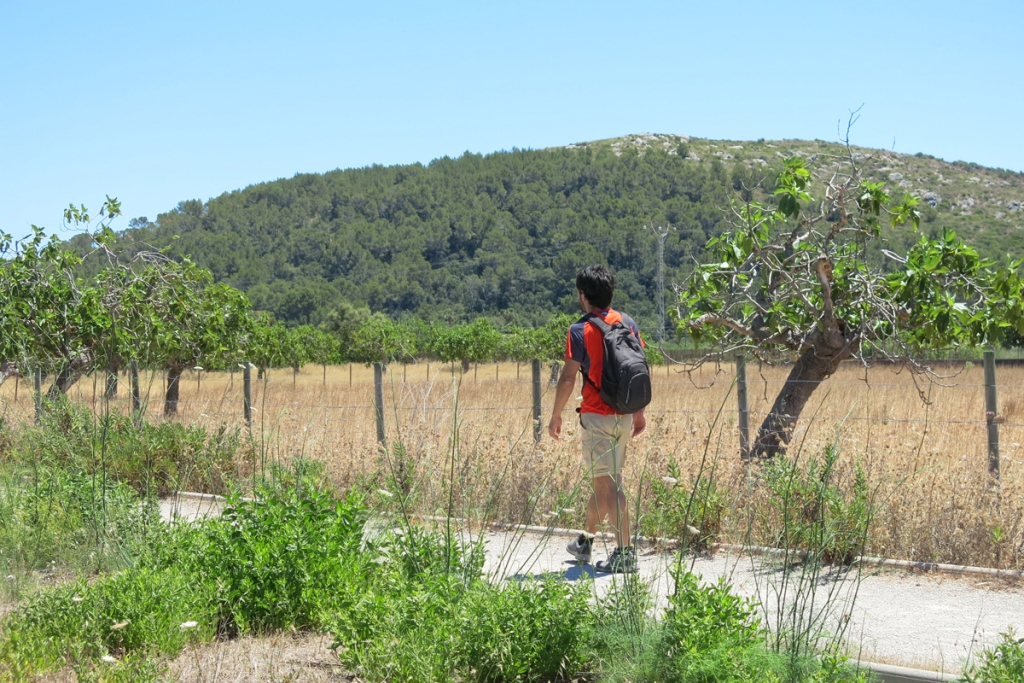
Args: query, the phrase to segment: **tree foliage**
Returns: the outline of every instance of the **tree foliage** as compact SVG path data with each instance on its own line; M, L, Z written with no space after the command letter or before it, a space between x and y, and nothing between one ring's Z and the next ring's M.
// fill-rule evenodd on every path
M949 230L935 237L922 235L903 256L890 250L882 229L918 229L917 200L909 196L895 202L881 182L864 181L854 154L831 159L827 175L814 177L801 158L788 159L770 201L747 201L734 204L731 214L732 229L707 241L707 261L698 267L682 288L677 313L680 331L689 333L697 343L714 343L718 353L747 352L766 360L796 360L795 365L758 434L753 455L768 457L781 451L790 438L799 414L816 387L836 370L841 361L856 358L866 363L877 358L904 364L921 373L928 369L917 360L924 348L997 344L1010 330L1024 330L1018 260L1001 265L981 257ZM873 250L881 253L885 259L872 259Z
M599 262L611 266L619 277L615 303L642 322L654 314L657 264L655 238L640 226L653 220L678 226L665 245L666 277L669 282L685 276L700 245L726 227L720 207L729 201L730 171L716 160L700 164L660 150L622 152L555 149L443 158L427 164L343 170L264 183L206 201L185 201L152 222L139 218L121 237L127 248L147 244L169 248L176 256L190 256L220 281L247 292L255 309L268 311L291 326L323 323L345 303L400 319L416 316L428 321L470 322L481 316L497 318L510 310L522 327L541 326L553 312L575 310L573 277L579 268Z
M4 258L0 263L0 357L27 367L38 367L55 378L48 394L52 399L66 392L85 373L104 368L113 372L128 358L169 372L165 411L174 412L177 402L177 381L183 371L201 362L216 370L241 357L251 323L246 295L225 284L214 284L210 274L187 259L175 260L160 251L138 249L128 252L116 249L116 236L109 223L120 214L120 203L107 197L94 224L85 206L70 206L65 212L65 223L86 229L91 250L83 257L53 237L47 239L42 229L34 227L31 236L19 242L0 234L0 245ZM89 278L81 275L84 260L93 264Z

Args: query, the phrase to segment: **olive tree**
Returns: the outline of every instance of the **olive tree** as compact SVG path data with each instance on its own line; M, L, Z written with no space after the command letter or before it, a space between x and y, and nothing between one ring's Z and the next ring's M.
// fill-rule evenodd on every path
M15 373L17 364L33 364L56 376L47 394L51 399L63 394L84 374L92 370L99 358L102 345L112 324L109 310L104 304L109 295L95 280L84 281L76 275L82 260L78 254L66 248L55 235L47 238L41 228L32 225L32 234L21 240L14 240L7 234L0 235L0 352L4 363L0 375L0 382ZM109 222L121 213L118 201L107 197L99 213L97 226L105 235L109 233ZM71 205L64 213L66 224L91 225L87 208Z
M417 352L415 336L412 331L380 313L374 313L362 321L352 334L349 347L343 350L350 362L360 362L368 365L379 362L385 364L392 362L413 360Z
M467 372L472 362L481 362L492 358L498 349L501 341L501 333L485 318L479 318L469 324L439 325L434 328L431 341L431 351L443 362L461 361L463 372Z
M249 338L253 333L253 323L247 298L243 293L227 285L213 283L209 272L199 268L186 259L182 263L172 262L167 265L175 273L175 277L164 277L148 296L151 327L147 339L150 357L166 371L164 415L176 414L179 400L180 378L184 371L201 363L209 369L223 368L241 359L242 351L249 346Z
M749 200L733 205L729 213L732 229L707 242L708 261L696 267L688 281L679 288L680 299L675 311L680 331L689 333L697 343L712 343L714 351L702 360L743 351L770 362L783 359L796 362L758 432L750 455L767 459L785 450L801 412L814 392L848 358L867 364L876 358L899 363L927 376L930 370L920 359L926 348L948 348L997 343L1009 329L1024 330L1018 260L1003 265L984 259L949 230L935 236L923 235L902 255L890 250L885 230L918 230L917 199L908 196L895 203L881 182L869 182L862 177L859 161L847 144L847 154L830 158L819 155L813 172L801 158L788 159L772 196L761 202Z

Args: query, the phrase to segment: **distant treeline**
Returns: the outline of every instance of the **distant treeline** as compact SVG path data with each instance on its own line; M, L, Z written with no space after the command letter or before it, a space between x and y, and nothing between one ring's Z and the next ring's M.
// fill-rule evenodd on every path
M575 310L574 275L583 264L604 263L617 272L616 306L630 312L643 326L654 324L657 264L657 238L643 225L670 224L676 228L664 242L665 280L669 285L684 278L707 239L725 229L723 210L740 188L773 183L774 170L687 161L682 150L613 153L609 150L562 149L506 152L439 159L427 165L380 166L297 176L227 193L207 202L185 201L153 222L136 218L117 240L122 248L167 247L212 272L214 279L246 292L255 309L268 311L289 325L322 324L343 301L400 319L413 316L431 321L467 321L486 315L500 324L541 325L554 313ZM86 237L74 243L84 254Z

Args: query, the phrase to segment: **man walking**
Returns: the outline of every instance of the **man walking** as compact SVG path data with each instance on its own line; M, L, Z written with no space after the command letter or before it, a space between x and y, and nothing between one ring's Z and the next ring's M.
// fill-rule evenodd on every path
M583 430L582 444L584 469L593 479L593 490L587 506L586 531L568 545L567 551L581 562L590 562L594 537L601 523L608 519L613 527L617 545L606 561L596 563L597 571L618 572L636 572L636 555L630 539L630 518L620 472L629 439L644 431L646 424L643 408L631 414L618 413L602 396L602 372L605 361L605 334L593 320L597 319L609 325L623 324L640 340L639 332L635 322L610 307L615 284L614 276L605 266L595 265L583 269L577 274L576 285L580 305L585 315L569 328L565 363L556 390L552 416L548 426L549 436L560 441L562 437L562 412L574 391L577 371L583 371L582 404L578 410Z

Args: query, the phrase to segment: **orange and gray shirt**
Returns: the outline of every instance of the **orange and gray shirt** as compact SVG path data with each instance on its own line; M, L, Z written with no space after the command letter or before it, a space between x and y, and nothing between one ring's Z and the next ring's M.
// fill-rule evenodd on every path
M585 316L570 326L568 334L566 358L581 363L581 370L589 380L584 382L582 393L583 400L578 412L611 415L617 414L600 396L599 389L601 382L604 354L604 339L602 333L593 325L588 323ZM610 325L621 321L630 328L644 346L637 325L632 319L610 308L600 310L595 310L592 314L599 315Z

